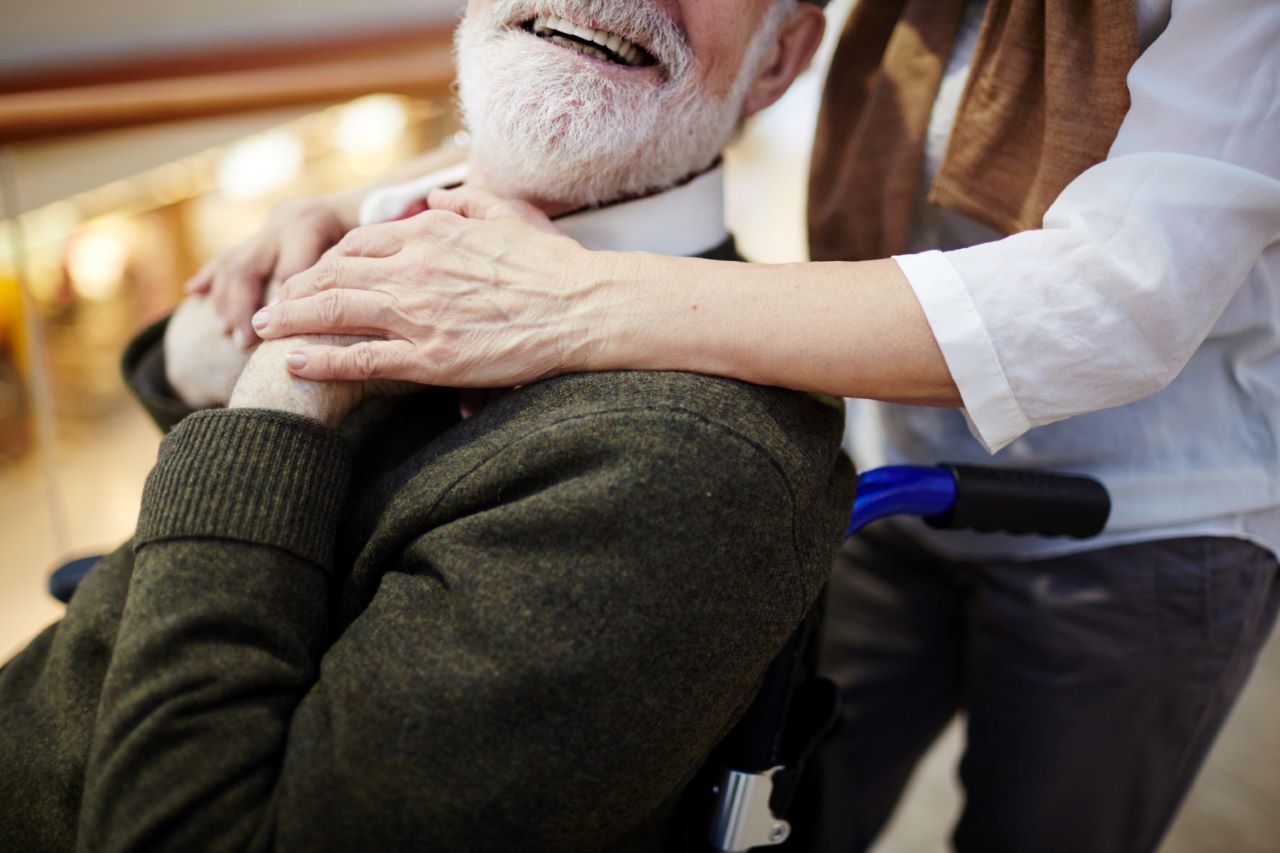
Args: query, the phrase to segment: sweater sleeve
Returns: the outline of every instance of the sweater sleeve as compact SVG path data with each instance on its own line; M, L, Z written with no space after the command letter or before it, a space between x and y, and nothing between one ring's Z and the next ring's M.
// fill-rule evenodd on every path
M85 849L600 849L653 814L682 786L753 695L759 678L817 590L815 567L798 565L796 495L775 460L750 441L690 414L596 416L554 423L498 449L436 493L429 507L394 522L396 546L353 571L383 571L371 600L326 650L326 590L336 496L343 493L343 454L319 428L264 413L216 412L191 417L168 437L145 498L134 581L104 693L85 791L81 843Z

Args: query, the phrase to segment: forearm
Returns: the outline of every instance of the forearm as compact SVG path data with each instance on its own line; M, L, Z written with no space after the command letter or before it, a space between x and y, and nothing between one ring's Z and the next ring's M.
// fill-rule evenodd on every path
M275 413L218 411L190 417L166 439L144 495L133 578L105 684L86 775L81 826L82 846L96 850L261 847L270 834L275 790L295 708L315 681L330 622L327 601L332 546L349 470L349 455L341 438L311 421Z
M847 396L925 405L958 406L962 401L913 289L895 261L777 265L741 264L633 253L603 255L598 266L597 310L586 319L590 326L573 353L577 369L672 369L727 376L754 383Z

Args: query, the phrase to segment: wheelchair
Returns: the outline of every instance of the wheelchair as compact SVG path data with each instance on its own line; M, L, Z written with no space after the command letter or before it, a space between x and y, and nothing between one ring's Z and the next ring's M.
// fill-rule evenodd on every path
M789 815L807 760L837 722L840 698L834 683L816 675L818 640L821 628L823 594L819 598L769 667L756 699L726 738L719 744L675 804L664 849L668 853L737 853L784 844L791 835ZM1093 478L1037 471L946 464L937 466L890 466L869 470L858 477L856 496L845 539L875 520L894 515L916 515L934 528L1089 538L1102 532L1112 508L1106 488ZM93 555L68 562L50 575L49 592L65 604L99 558Z
M833 683L816 675L823 595L818 600L768 669L757 699L686 789L674 818L666 853L738 853L785 844L791 834L789 815L808 758L834 727L839 715L839 692ZM1111 512L1110 496L1103 485L1092 478L1039 471L958 465L886 466L859 475L855 501L845 539L876 520L894 515L915 515L934 528L1080 538L1094 537L1102 531Z

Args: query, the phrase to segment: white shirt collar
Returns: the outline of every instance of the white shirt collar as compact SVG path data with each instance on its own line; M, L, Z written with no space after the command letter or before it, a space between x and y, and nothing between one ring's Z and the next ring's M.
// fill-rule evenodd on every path
M725 221L723 164L718 164L712 169L677 187L651 196L559 217L555 223L586 248L594 250L641 251L677 256L694 256L721 245L729 236ZM363 201L360 212L360 224L367 225L396 219L413 203L424 198L431 189L457 184L465 180L469 170L465 163L402 184L373 191Z

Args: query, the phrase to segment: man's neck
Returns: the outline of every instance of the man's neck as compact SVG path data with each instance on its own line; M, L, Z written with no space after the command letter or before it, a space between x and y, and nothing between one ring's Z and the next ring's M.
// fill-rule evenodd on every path
M660 195L688 184L722 164L719 158L706 169L695 171L670 186L639 195L619 196L606 201L590 204L569 200L552 200L533 194L512 191L493 170L487 169L482 159L474 151L469 159L469 173L465 182L469 186L480 188L501 197L516 198L536 207L552 219L589 210L596 210Z

